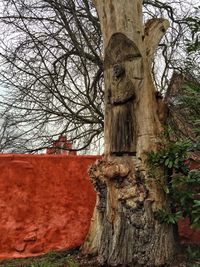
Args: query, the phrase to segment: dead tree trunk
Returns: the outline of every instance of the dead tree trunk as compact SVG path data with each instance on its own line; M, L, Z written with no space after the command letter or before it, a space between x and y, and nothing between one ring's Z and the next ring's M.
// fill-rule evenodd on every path
M161 130L161 124L159 120L158 108L155 95L155 90L151 75L151 63L154 52L160 40L168 27L168 21L161 19L150 20L144 27L142 23L142 0L94 0L98 12L103 36L104 46L105 107L105 159L97 162L90 168L90 175L97 192L97 201L89 233L83 247L83 252L98 254L98 258L101 263L113 266L166 266L173 257L175 244L172 227L159 222L156 218L157 211L167 205L164 193L157 183L149 176L145 161L145 151L158 150L160 145L159 138Z

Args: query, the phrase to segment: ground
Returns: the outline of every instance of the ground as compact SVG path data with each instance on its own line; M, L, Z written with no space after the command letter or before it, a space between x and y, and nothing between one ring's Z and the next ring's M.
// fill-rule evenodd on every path
M96 258L82 256L78 248L76 249L59 252L50 252L42 256L32 258L20 259L4 260L0 261L0 266L9 267L97 267L99 266L96 261ZM200 267L200 247L182 247L181 252L177 256L171 267Z

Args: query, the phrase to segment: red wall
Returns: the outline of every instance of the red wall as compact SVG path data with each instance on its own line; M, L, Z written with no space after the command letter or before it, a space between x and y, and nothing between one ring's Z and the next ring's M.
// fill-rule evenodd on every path
M98 158L91 156L76 156L32 155L0 155L0 258L24 257L41 254L41 253L53 250L76 247L82 244L88 229L94 206L96 197L87 175L87 168Z
M57 250L76 247L82 244L87 233L95 202L96 196L92 186L87 175L87 171L89 167L94 161L101 157L93 156L39 155L0 155L0 258L25 257L41 254L48 251ZM179 224L182 240L191 242L200 243L200 232L196 232L186 227L187 221L184 221Z
M200 231L192 229L189 225L189 219L180 219L178 223L179 230L179 234L181 242L181 243L192 244L199 244L200 246Z

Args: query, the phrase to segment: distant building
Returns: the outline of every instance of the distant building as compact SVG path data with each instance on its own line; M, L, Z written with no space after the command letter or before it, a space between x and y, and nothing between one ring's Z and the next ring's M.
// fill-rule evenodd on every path
M58 139L59 140L53 141L52 147L48 148L47 149L46 154L59 155L63 154L66 155L77 155L77 151L73 151L72 148L72 143L68 141L66 137L62 135L60 135Z

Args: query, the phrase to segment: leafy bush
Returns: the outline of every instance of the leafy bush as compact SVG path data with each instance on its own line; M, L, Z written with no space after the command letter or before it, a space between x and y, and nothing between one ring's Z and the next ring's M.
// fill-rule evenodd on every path
M188 152L192 150L192 146L191 142L186 140L187 141L175 142L170 142L166 144L164 148L157 152L152 151L147 153L147 162L150 168L151 176L154 173L156 168L164 167L165 171L165 175L158 180L157 180L163 189L166 194L167 194L170 208L169 210L160 210L156 216L161 222L170 224L174 224L182 217L186 217L190 219L190 223L192 227L196 228L200 228L200 200L196 199L197 194L195 194L195 188L196 186L198 191L197 185L200 185L200 169L190 170L190 162L186 160L188 156Z

